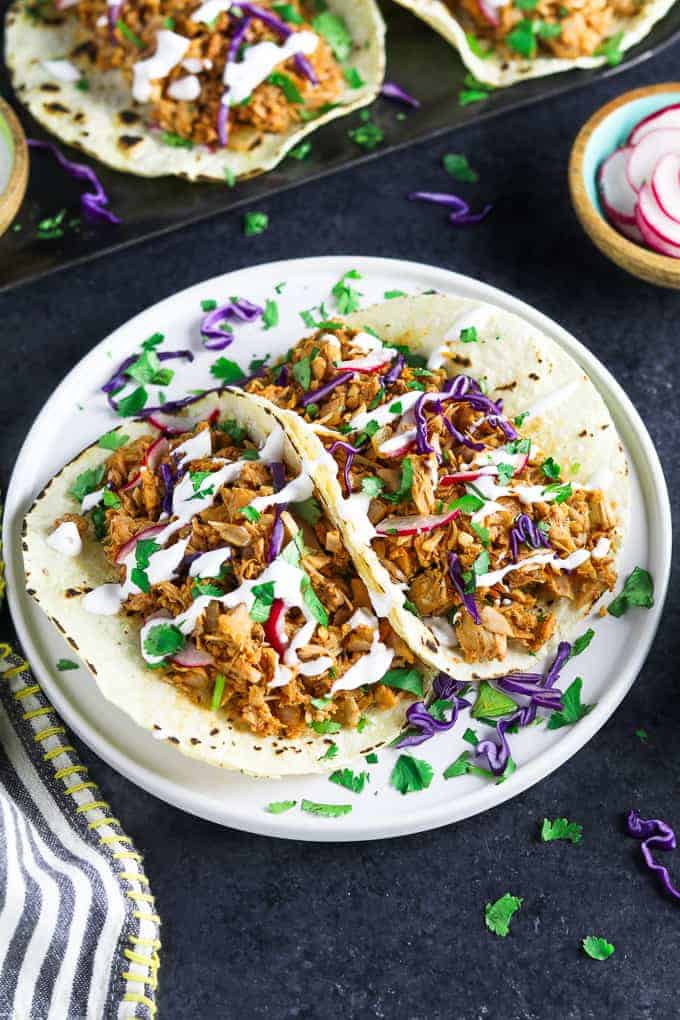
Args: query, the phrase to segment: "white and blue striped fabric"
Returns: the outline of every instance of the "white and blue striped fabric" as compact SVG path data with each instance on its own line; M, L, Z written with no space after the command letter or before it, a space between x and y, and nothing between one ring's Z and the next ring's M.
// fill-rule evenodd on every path
M30 673L29 666L6 645L0 644L0 1019L5 1020L121 1020L132 1017L149 1018L155 1016L159 941L159 921L141 858L70 745L67 731Z

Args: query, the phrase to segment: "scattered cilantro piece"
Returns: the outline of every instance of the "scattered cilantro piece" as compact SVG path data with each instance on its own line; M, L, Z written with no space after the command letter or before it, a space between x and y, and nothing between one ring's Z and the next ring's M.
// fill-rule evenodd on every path
M268 83L278 87L282 90L287 101L293 104L303 104L303 98L293 79L283 72L277 71L273 71L267 79Z
M450 764L443 772L444 779L456 778L467 773L469 768L469 761L471 752L464 750L455 761Z
M329 776L329 781L341 786L357 794L362 793L369 775L364 771L355 774L351 769L346 768L341 770L337 770Z
M645 729L640 728L635 731L635 734L641 742L645 744L648 743L648 735Z
M604 56L610 66L615 66L622 62L623 56L621 49L621 44L624 33L620 31L606 40L595 50L594 55L599 56Z
M361 716L357 724L357 732L362 733L366 726L370 724L370 722L368 718L364 716Z
M322 509L317 499L313 495L306 500L292 503L290 506L291 512L307 523L313 526L317 523L322 515Z
M268 581L254 586L251 590L255 598L251 607L249 615L256 622L263 623L267 621L269 617L274 599L274 581Z
M466 327L461 330L459 338L462 343L467 343L478 342L478 336L476 326L469 326L471 327Z
M341 724L332 720L320 720L310 722L310 727L316 732L320 734L333 734L338 733L341 729Z
M521 427L530 412L526 411L517 415L514 419L514 423L517 427Z
M378 476L367 476L362 479L362 492L367 495L372 499L378 496L383 491L384 483Z
M542 472L545 477L551 480L555 480L559 479L561 472L560 465L556 463L552 457L548 457L541 465Z
M277 325L279 321L279 310L277 302L271 299L267 299L265 303L265 307L262 318L263 326L265 330L267 330Z
M326 627L329 621L327 612L314 590L309 576L305 574L302 579L301 584L301 591L304 602L314 618L320 625Z
M607 960L615 951L615 946L602 937L591 935L583 938L582 943L582 947L585 954L594 960L601 961Z
M78 664L69 659L61 658L56 662L56 667L58 671L66 671L75 670L79 668Z
M352 51L353 43L351 34L343 18L329 11L322 11L312 21L313 30L323 36L329 44L335 58L341 62L346 61Z
M145 350L153 349L161 344L165 338L164 334L156 332L142 342L141 347Z
M569 841L573 844L577 844L581 841L583 828L580 824L568 821L566 818L557 818L552 821L544 817L541 830L541 838L542 842L549 842L559 840Z
M283 800L285 801L271 802L264 809L269 813L274 814L280 814L290 810L298 803L294 800Z
M105 490L102 495L102 501L105 507L117 509L121 507L121 500L117 494L109 490Z
M144 649L148 655L155 657L165 657L179 651L184 645L186 639L178 627L169 623L161 623L149 629L144 640Z
M336 743L332 742L324 754L320 756L319 761L330 760L336 757L339 753L339 749Z
M138 386L131 394L119 400L117 411L118 415L123 417L136 415L142 410L146 403L148 396L146 389L142 386Z
M413 463L411 457L405 457L401 466L401 474L399 488L393 493L382 493L382 498L388 502L397 503L405 501L410 498L413 484Z
M244 214L244 233L246 237L258 235L266 231L269 224L269 218L266 213L257 211L251 211Z
M418 670L412 667L402 667L388 670L382 677L379 682L387 686L407 691L417 696L422 698L423 694L423 674Z
M476 747L479 742L479 739L475 731L470 728L467 728L463 735L463 740L472 745Z
M236 175L232 168L225 166L224 169L224 176L225 182L229 188L233 188L236 182Z
M307 159L311 152L312 146L310 141L305 140L293 148L288 152L288 156L299 161L303 161Z
M406 293L400 290L389 290L384 292L384 300L390 300L402 297L407 297Z
M213 364L210 369L211 374L216 378L229 385L241 382L245 377L242 369L235 362L223 357L219 357Z
M311 357L308 355L294 363L292 367L292 372L293 376L303 390L307 391L311 383Z
M144 49L145 45L141 38L134 33L122 19L118 19L116 22L116 28L122 35L140 49Z
M213 712L217 712L220 708L225 684L225 676L222 674L218 674L215 679L211 702L211 708Z
M636 566L624 583L622 591L608 606L608 613L616 617L620 617L632 607L651 608L654 603L654 589L652 575L646 570Z
M65 229L64 222L66 215L66 209L62 209L53 216L44 218L38 223L37 230L38 239L43 240L50 240L62 237Z
M543 493L547 495L553 495L555 504L563 503L571 497L573 492L571 483L558 483L550 483L543 489Z
M452 511L457 509L464 514L473 514L484 505L484 500L478 497L472 493L468 493L451 502L448 506L448 510Z
M68 491L68 495L80 503L85 496L95 491L101 486L105 473L106 465L103 463L95 467L87 469L79 474Z
M129 436L124 434L120 434L117 430L113 430L100 437L97 445L101 448L113 451L117 450L128 442Z
M508 46L522 56L531 59L536 55L537 48L535 27L532 19L524 18L507 34L505 40Z
M486 681L482 681L479 686L477 698L471 712L472 717L476 719L484 718L497 719L516 711L517 703L505 693L498 690Z
M161 141L165 144L171 147L178 148L193 149L194 145L193 141L178 134L172 132L164 131L161 135Z
M554 730L575 723L588 714L594 706L586 704L582 704L580 699L582 684L582 677L577 677L564 693L562 698L563 706L562 711L554 712L548 720L547 729Z
M493 46L489 46L488 48L483 47L480 40L473 33L466 33L466 39L471 50L477 57L483 60L489 58L493 52Z
M470 165L467 158L464 154L456 153L449 153L442 156L442 161L445 171L458 181L464 182L475 183L478 179L479 175Z
M351 67L345 67L343 70L343 74L345 81L350 88L354 89L358 89L362 87L366 84L357 68Z
M378 764L378 756L376 752L371 752L365 756L365 760L367 764Z
M570 659L580 654L588 648L595 634L594 629L590 628L574 640L572 645L572 649L569 657Z
M231 438L234 443L240 446L243 442L247 433L245 427L239 425L235 419L228 419L223 422L219 423L217 427Z
M403 795L413 792L418 792L429 787L433 777L434 771L430 763L407 754L401 754L398 759L390 775L390 784Z
M209 596L217 598L221 597L225 593L221 588L208 579L200 579L196 578L192 586L191 594L194 599L205 596Z
M379 146L384 141L384 135L380 127L373 122L370 118L370 114L367 110L363 110L360 115L361 123L356 127L350 130L348 134L351 140L360 147L367 151L371 151Z
M203 312L208 313L216 310L218 306L218 302L214 299L202 299L200 303Z
M523 903L523 898L506 893L493 903L487 903L485 909L485 923L487 928L496 935L500 937L506 937L509 933L510 920Z
M317 803L303 798L300 806L302 811L312 814L324 817L339 817L350 813L352 809L352 805Z
M274 3L273 8L274 12L283 20L291 24L304 24L304 19L292 3Z
M332 293L337 302L338 312L342 315L349 314L359 309L361 293L353 287L346 281L361 279L361 275L355 270L350 270L344 274L332 289Z

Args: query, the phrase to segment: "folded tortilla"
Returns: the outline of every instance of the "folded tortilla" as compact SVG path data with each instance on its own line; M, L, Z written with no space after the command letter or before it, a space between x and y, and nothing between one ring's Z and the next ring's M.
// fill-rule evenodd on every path
M445 351L451 376L461 372L485 382L485 392L493 401L503 400L504 414L510 419L530 410L521 432L533 440L546 456L571 465L570 483L602 489L615 520L613 547L617 566L627 531L629 494L628 466L624 448L606 404L585 372L563 348L521 318L497 307L457 297L439 294L398 298L358 311L341 320L352 329L373 330L384 343L406 345L426 357L442 347L442 337L451 336ZM370 594L376 614L388 617L392 625L421 660L463 682L502 675L513 670L534 672L553 658L559 641L575 636L592 606L576 609L560 598L554 635L535 656L509 642L505 658L473 663L466 662L458 650L443 644L431 628L404 606L404 595L365 538L365 529L351 512L340 485L336 463L320 441L327 430L316 428L292 411L277 411L316 466L316 481ZM463 325L474 322L478 341L464 343L458 338Z
M605 55L585 56L569 59L546 55L538 55L532 59L492 52L481 58L472 47L465 29L448 4L442 0L395 0L427 23L457 49L465 65L478 80L497 87L506 86L528 79L579 68L594 68L608 63ZM622 33L619 49L624 52L636 45L649 34L652 28L672 7L674 0L643 0L637 13L632 17L615 19L610 36Z
M15 0L7 15L5 38L5 58L16 94L34 117L58 138L115 169L146 177L174 175L192 180L212 180L224 183L227 170L236 178L252 176L272 169L304 138L325 123L371 103L381 86L385 69L384 24L375 0L329 0L328 10L344 19L355 45L349 61L364 83L356 89L346 82L334 106L313 119L293 126L283 134L253 132L252 143L242 149L170 146L163 141L162 133L149 127L144 106L133 102L129 82L120 71L94 71L87 75L88 89L81 92L77 82L55 81L43 62L68 58L79 40L77 19L67 16L60 22L51 23L32 17L27 0Z
M330 737L311 731L293 740L261 736L233 726L222 709L216 713L194 703L144 664L140 651L140 624L122 614L107 616L90 614L82 606L83 595L100 585L118 579L99 542L85 538L81 554L72 558L57 551L45 542L54 529L55 520L74 507L68 493L78 475L105 462L112 452L93 443L70 463L39 493L24 522L23 549L27 590L91 672L102 694L141 726L189 756L208 764L268 777L334 770L394 739L403 728L408 701L402 698L391 709L366 711L367 725L361 730L345 727ZM216 407L222 419L236 419L261 446L279 420L255 398L237 391L209 396L190 408L191 417L207 418ZM303 455L294 433L289 433L284 445L284 460L299 474ZM127 422L120 428L133 440L151 431L145 422ZM336 756L322 758L333 741L338 747Z

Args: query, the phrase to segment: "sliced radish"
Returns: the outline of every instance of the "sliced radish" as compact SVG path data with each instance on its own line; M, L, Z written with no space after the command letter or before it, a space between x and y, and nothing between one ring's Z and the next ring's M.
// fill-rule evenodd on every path
M166 525L162 524L155 524L139 532L120 547L116 556L116 563L123 563L126 558L134 549L139 541L143 539L148 539L159 533L165 529Z
M668 153L660 159L655 168L650 183L656 202L663 213L675 221L680 223L680 154Z
M666 215L657 202L650 184L645 184L640 191L638 203L638 209L643 220L651 230L661 238L667 244L674 246L680 246L680 223Z
M633 189L638 192L646 181L650 180L657 163L664 156L669 153L680 153L680 129L669 128L650 131L634 146L629 149L626 159L626 170L629 182Z
M636 223L631 224L620 222L614 224L617 230L633 242L640 244L644 244L644 238L639 228Z
M643 215L640 204L639 203L636 211L637 219L637 224L644 241L651 249L663 255L675 258L680 258L680 247L667 242L657 233L652 228Z
M626 164L629 153L628 149L623 148L617 150L608 157L601 165L598 172L598 182L601 200L605 211L609 218L614 219L618 222L635 223L635 206L637 195L631 186L626 174Z
M358 372L362 374L372 374L381 370L391 363L391 357L387 356L383 350L377 350L371 352L364 357L341 362L337 365L338 372Z
M148 467L153 472L162 458L168 452L169 448L168 440L163 435L152 443L148 448L144 456L143 461L144 466Z
M403 536L424 534L446 525L458 516L460 511L456 509L442 514L434 515L414 515L401 517L397 516L388 517L376 525L376 532L381 535L396 534Z
M219 418L219 411L216 407L207 418L199 418L193 419L189 417L180 415L173 416L162 412L155 412L149 415L146 420L160 431L168 435L174 436L193 431L197 424L203 421L207 421L211 424Z
M410 450L415 442L417 437L417 429L413 428L396 434L382 444L378 448L378 453L383 456L390 458L401 456Z
M481 12L488 23L494 27L498 27L500 24L500 18L497 6L488 0L478 0L478 5Z
M494 476L498 474L498 469L494 464L477 469L468 471L451 473L443 475L439 480L439 488L458 483L472 482L482 476Z
M663 108L649 115L640 121L632 131L628 140L628 145L631 146L635 145L646 135L652 131L664 128L680 128L680 103L676 103Z
M191 642L187 642L184 648L171 657L171 662L176 665L187 668L193 668L211 665L215 661L212 655L199 649Z
M121 491L128 491L132 489L140 483L141 477L138 471L127 483L122 487Z
M282 658L289 644L289 641L285 629L285 605L283 599L275 598L272 604L269 616L263 625L265 636L267 640L281 658Z

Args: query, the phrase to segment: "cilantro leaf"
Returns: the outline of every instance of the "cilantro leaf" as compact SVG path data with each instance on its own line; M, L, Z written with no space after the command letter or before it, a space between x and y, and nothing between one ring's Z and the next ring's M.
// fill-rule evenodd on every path
M371 499L377 497L382 491L384 487L384 482L378 476L367 476L362 479L361 487L364 494L369 496Z
M293 79L283 72L277 71L273 71L266 80L268 83L278 87L282 90L287 101L293 104L302 104L304 101L302 96Z
M494 687L486 681L482 681L479 686L477 698L471 712L472 717L476 719L497 719L516 711L517 703L507 695Z
M443 772L444 779L455 778L468 773L469 768L471 751L464 750Z
M470 326L462 329L460 332L459 338L462 343L468 343L477 342L479 341L477 330L475 326Z
M513 916L523 903L523 898L515 896L510 893L506 893L493 903L487 903L485 909L485 923L487 928L496 935L500 937L506 937L509 933L509 925Z
M153 627L147 632L144 642L144 649L148 655L155 657L165 657L178 651L184 646L186 638L175 624L162 623Z
M358 89L363 87L366 83L357 68L353 67L345 67L343 70L343 76L348 86L353 89Z
M56 662L56 667L58 671L66 671L75 670L79 668L78 664L69 659L61 658Z
M265 330L269 329L277 325L279 321L279 311L277 302L271 299L267 299L265 303L265 307L262 318L263 326Z
M339 749L336 743L332 742L324 754L320 756L319 761L330 760L336 757L339 753Z
M576 844L581 841L583 828L580 824L568 821L566 818L557 818L552 821L544 817L541 830L541 838L542 842L547 842L559 840L564 840Z
M583 950L591 959L599 961L606 961L615 951L615 946L602 937L590 935L583 938L582 943Z
M290 508L291 512L307 523L313 526L317 524L322 515L322 509L318 501L314 496L310 496L309 498L303 501L291 503Z
M407 691L419 697L423 698L423 674L415 668L402 667L388 670L381 678L379 682L387 686Z
M319 803L304 799L301 802L301 810L308 813L324 817L339 817L350 813L352 809L352 805Z
M269 218L266 213L258 211L250 211L244 214L244 233L246 237L259 235L267 230L269 223Z
M121 399L118 403L117 412L121 417L129 416L133 416L139 413L145 405L148 398L147 390L142 386L138 386L131 394Z
M269 581L254 586L251 590L255 598L249 614L251 619L262 624L268 620L274 600L274 581Z
M621 49L621 44L624 34L622 30L603 42L594 52L594 56L605 56L607 63L611 66L615 66L622 62L623 56Z
M311 381L311 360L310 356L306 356L293 364L292 369L293 376L303 390L308 391Z
M321 626L326 627L329 621L327 612L314 590L309 576L305 574L302 579L301 584L301 593L305 604L314 618Z
M362 792L368 778L368 773L363 771L355 774L350 768L334 771L329 777L330 781L347 789L354 793L358 794Z
M312 721L309 725L314 731L320 734L334 734L339 732L342 728L340 723L332 720L322 720L318 721Z
M588 714L595 706L587 704L582 704L580 698L583 679L578 676L564 693L562 700L564 706L562 711L553 712L548 721L547 728L553 730L575 723Z
M478 179L479 175L470 165L467 158L464 154L456 153L449 153L442 156L442 161L445 171L458 181L464 182L475 183Z
M413 792L418 792L429 787L433 777L434 771L430 763L407 754L400 754L390 776L390 784L403 795Z
M361 279L361 275L355 270L350 270L344 274L336 284L332 287L332 293L337 303L338 311L341 315L349 314L359 309L361 293L347 282L349 280L356 280Z
M399 487L394 493L382 492L382 498L388 502L397 503L407 501L411 495L414 475L412 457L405 457L402 463Z
M541 465L541 469L545 477L552 480L556 480L560 478L561 470L560 465L556 463L552 457L548 457Z
M312 150L311 141L305 140L293 148L288 153L288 157L301 161L306 160L309 156Z
M351 140L360 147L370 152L383 142L384 136L382 129L371 120L368 111L364 110L360 116L361 123L356 127L350 130L348 134Z
M329 11L323 11L312 20L312 28L326 39L336 59L340 62L347 60L351 53L353 45L352 36L343 18Z
M228 385L242 382L245 376L243 371L235 362L223 357L219 357L211 366L210 371L213 376Z
M294 800L283 800L285 801L271 802L264 808L268 813L275 814L280 814L288 811L294 807L297 802Z
M616 617L623 616L630 607L651 608L654 603L654 588L652 576L647 570L636 566L624 583L622 591L608 606L608 613Z
M103 463L96 467L87 469L79 474L67 492L72 498L80 503L85 496L95 491L100 487L105 475L106 465Z
M119 434L118 430L112 430L99 438L98 445L100 448L114 451L127 443L129 439L129 436L124 434Z
M595 634L594 629L590 628L573 641L571 652L569 656L570 659L580 654L588 648Z

